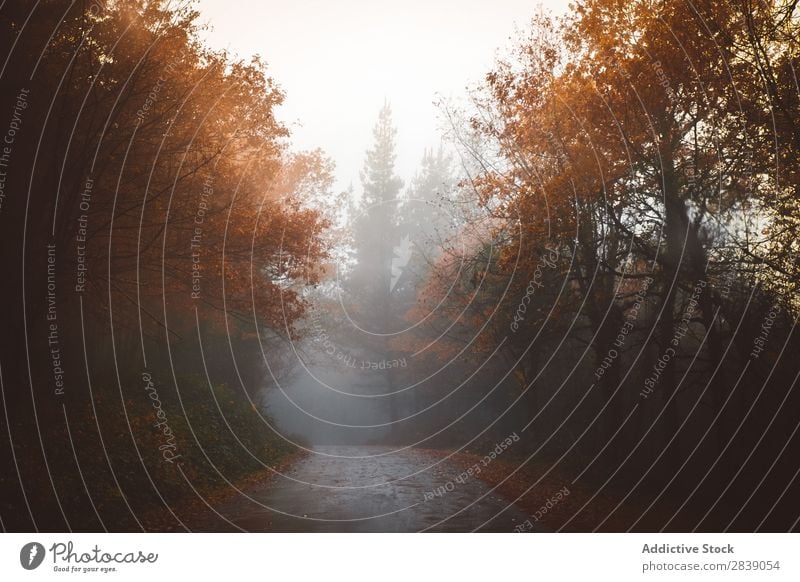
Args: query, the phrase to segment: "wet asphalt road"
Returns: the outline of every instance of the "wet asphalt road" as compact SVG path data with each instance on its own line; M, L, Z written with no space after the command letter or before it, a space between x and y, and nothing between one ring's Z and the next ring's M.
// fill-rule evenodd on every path
M454 532L474 531L513 532L516 526L528 519L527 515L494 492L482 481L474 477L456 481L463 470L446 461L433 466L438 460L418 450L410 449L393 453L388 447L368 446L329 446L315 448L313 453L298 462L286 472L286 477L277 475L263 484L250 487L245 492L252 500L240 495L216 508L232 525L219 521L212 529L240 529L257 532L413 532L419 531ZM438 487L441 495L434 494Z

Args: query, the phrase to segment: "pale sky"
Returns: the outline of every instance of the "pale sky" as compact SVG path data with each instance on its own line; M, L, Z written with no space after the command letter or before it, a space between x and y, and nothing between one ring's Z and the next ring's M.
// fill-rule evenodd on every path
M493 65L498 49L507 48L516 26L524 28L540 2L527 0L199 0L200 20L214 27L205 35L211 47L226 48L243 58L259 53L269 65L269 71L286 93L286 101L279 112L279 118L290 125L295 149L322 148L336 163L337 184L341 189L352 183L358 193L365 150L371 144L371 130L385 98L391 102L398 133L397 171L407 184L416 170L425 148L439 144L439 114L433 104L438 95L448 98L464 97L466 86L474 86ZM546 0L540 3L556 12L565 11L567 0Z

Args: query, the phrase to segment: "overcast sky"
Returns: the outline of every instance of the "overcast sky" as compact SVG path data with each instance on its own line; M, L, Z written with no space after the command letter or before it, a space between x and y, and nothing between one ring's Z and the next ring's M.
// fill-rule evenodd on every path
M278 117L290 124L296 149L322 148L336 161L338 185L343 188L352 182L359 191L359 172L363 164L364 153L371 141L371 129L385 98L391 102L398 131L397 173L407 182L414 173L425 148L438 144L439 117L433 102L438 95L449 97L464 96L466 87L480 81L494 61L498 49L509 46L509 38L516 27L525 27L538 2L519 0L199 0L201 20L214 28L205 34L211 46L228 49L242 57L259 54L268 62L270 73L288 95ZM567 0L545 0L542 4L557 11L565 10Z

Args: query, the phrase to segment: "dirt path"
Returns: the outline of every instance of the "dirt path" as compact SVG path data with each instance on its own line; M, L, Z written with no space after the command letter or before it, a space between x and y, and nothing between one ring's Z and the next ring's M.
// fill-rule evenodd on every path
M288 470L285 477L277 476L263 484L250 487L244 492L252 499L239 495L216 508L231 524L216 517L200 530L241 529L248 531L337 532L482 531L511 532L528 518L522 511L490 490L485 483L474 477L458 477L464 473L453 463L440 461L423 451L411 449L394 453L389 448L368 446L320 446Z

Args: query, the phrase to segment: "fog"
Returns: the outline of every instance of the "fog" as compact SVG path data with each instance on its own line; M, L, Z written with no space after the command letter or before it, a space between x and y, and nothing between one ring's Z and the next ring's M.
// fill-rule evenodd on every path
M480 358L467 363L471 330L459 328L458 318L447 320L459 303L454 287L460 270L448 274L447 263L459 259L454 251L465 246L457 197L458 166L444 148L426 151L413 178L407 183L396 175L395 154L398 133L390 104L385 104L373 128L373 141L365 150L361 187L351 193L339 230L337 255L342 258L322 284L305 292L311 308L287 359L290 373L267 390L268 411L283 431L312 444L383 444L424 446L426 442L452 438L453 424L482 398L473 374L486 363ZM421 307L425 297L435 308ZM453 276L449 282L440 280L439 270L445 278Z

